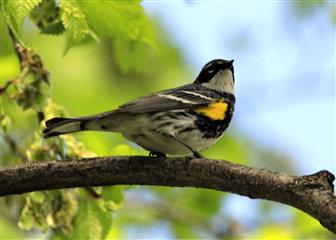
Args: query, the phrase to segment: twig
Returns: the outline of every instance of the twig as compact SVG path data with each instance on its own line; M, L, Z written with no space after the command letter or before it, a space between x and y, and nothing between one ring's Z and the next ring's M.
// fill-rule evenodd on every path
M19 42L15 36L15 35L9 26L8 25L8 29L7 27L9 34L9 35L13 43L14 48L17 56L19 60L21 69L22 71L23 66L22 64L24 60L22 55L22 51L23 47L21 46Z
M17 79L10 79L12 80L8 80L5 84L5 85L0 87L0 95L4 93L5 91L6 93L7 88L13 84L14 84Z

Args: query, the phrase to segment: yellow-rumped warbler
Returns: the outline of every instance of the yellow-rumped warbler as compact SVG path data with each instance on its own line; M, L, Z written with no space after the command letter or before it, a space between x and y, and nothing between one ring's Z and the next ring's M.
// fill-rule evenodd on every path
M45 122L47 127L43 132L45 138L67 133L89 130L119 132L126 138L136 143L150 152L150 156L181 155L188 155L192 153L197 157L200 157L199 151L203 150L215 144L218 139L222 137L223 133L227 128L232 118L235 103L234 88L234 75L233 60L229 61L220 59L209 61L203 68L194 82L177 88L162 91L143 97L138 98L120 106L116 109L108 112L90 116L74 118L53 118Z

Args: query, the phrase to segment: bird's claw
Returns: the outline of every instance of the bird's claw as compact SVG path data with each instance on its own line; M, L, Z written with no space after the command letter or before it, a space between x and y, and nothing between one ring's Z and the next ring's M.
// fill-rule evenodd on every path
M204 158L201 154L195 151L193 151L193 154L195 158Z
M149 157L162 158L166 158L166 155L163 153L152 151L149 153Z

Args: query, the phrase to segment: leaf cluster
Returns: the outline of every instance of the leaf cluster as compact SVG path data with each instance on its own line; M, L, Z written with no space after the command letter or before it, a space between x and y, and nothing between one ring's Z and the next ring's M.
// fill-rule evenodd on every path
M38 0L17 1L5 0L0 2L1 18L5 22L20 64L20 73L14 79L8 80L6 85L1 88L1 95L15 101L22 110L32 110L37 113L38 120L28 136L21 141L13 137L12 121L16 122L13 114L1 111L1 136L11 148L14 157L28 161L43 161L47 159L59 159L76 158L96 155L92 151L88 151L81 142L72 136L64 136L46 141L41 137L41 131L45 120L56 116L66 116L65 110L52 101L49 94L50 86L50 74L45 68L41 57L32 49L29 41L25 36L23 25L26 20L34 23L42 34L58 35L62 34L66 36L65 52L71 48L91 40L99 42L103 39L108 38L129 42L141 42L153 47L155 43L150 23L138 1L121 2L117 1L96 1L92 2L77 0L72 1ZM71 237L76 239L91 238L105 239L112 224L112 212L120 208L123 203L122 187L107 187L93 189L100 197L96 200L87 190L59 190L26 194L24 199L17 199L17 203L22 205L18 220L18 225L21 229L28 230L39 229L44 232L54 229L51 238L60 239L67 239ZM27 149L22 153L21 148ZM5 26L2 22L0 26Z
M5 0L1 2L1 9L6 19L7 23L20 43L26 47L27 43L23 36L23 32L22 25L26 16L39 28L41 33L54 35L65 34L66 40L65 51L67 51L72 47L89 40L94 40L98 42L102 39L108 37L124 41L131 41L142 42L154 47L156 45L151 25L144 13L139 1L134 0L130 1L95 1L75 0L71 1L65 0L58 1L52 0L38 0L16 1Z

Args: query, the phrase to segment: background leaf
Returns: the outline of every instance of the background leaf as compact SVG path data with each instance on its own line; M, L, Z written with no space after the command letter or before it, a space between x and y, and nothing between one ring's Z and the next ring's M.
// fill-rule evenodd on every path
M6 17L7 23L11 28L18 40L22 42L21 33L22 35L22 26L24 18L29 14L31 10L35 8L38 4L42 2L42 0L21 0L15 1L7 0L3 0L1 4L1 9L4 13Z
M98 40L97 36L95 34L89 27L86 20L86 17L81 10L78 5L77 1L72 1L62 0L61 2L60 0L61 18L62 22L66 30L66 39L67 39L66 43L65 52L72 46L77 45L81 43L85 40L92 38Z
M63 0L60 5L61 11L61 18L66 31L67 39L66 50L73 46L81 43L88 39L92 38L96 40L109 37L123 41L138 41L148 44L153 47L156 47L154 36L151 25L144 13L142 6L140 6L139 1L84 1L80 0L72 1L67 1Z
M57 35L62 33L66 30L65 29L60 18L60 11L59 7L56 2L57 1L51 0L44 0L44 1L34 8L29 15L31 20L33 21L43 34L48 34Z
M79 211L75 223L75 230L72 236L72 239L105 239L106 236L112 224L112 218L111 214L107 211L101 208L97 200L88 197L84 197L81 199Z
M142 6L139 5L139 1L96 1L92 2L79 0L78 2L87 19L87 21L91 29L95 31L95 33L101 37L109 36L117 39L141 41L150 44L154 44L151 26L147 18L144 13ZM104 12L103 15L100 13Z
M103 189L101 193L101 197L105 200L105 203L104 204L106 208L112 211L115 211L119 209L123 204L125 200L122 192L123 188L122 186L112 186L110 187L103 187Z

